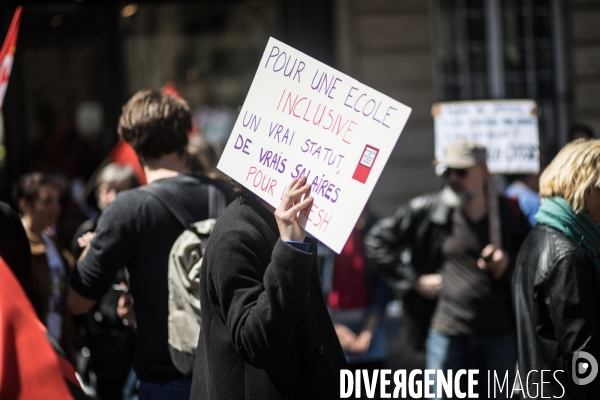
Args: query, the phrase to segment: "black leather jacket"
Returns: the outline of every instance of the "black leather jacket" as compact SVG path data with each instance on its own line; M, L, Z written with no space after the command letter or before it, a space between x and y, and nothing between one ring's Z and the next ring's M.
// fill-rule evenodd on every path
M412 289L420 275L437 272L442 265L441 247L450 229L452 209L443 202L441 192L416 197L406 205L400 207L395 214L376 223L365 237L365 251L368 258L372 259L396 293L403 297L403 307L405 323L405 329L402 340L405 346L418 351L423 350L431 319L437 302L423 298ZM529 224L519 209L516 200L501 198L499 202L503 245L510 257L511 265L502 278L509 284L519 247L530 230Z
M555 229L542 225L537 225L526 239L519 254L513 280L513 298L516 315L519 351L518 358L520 377L532 398L541 385L541 370L553 371L544 375L544 396L579 400L600 398L600 376L587 385L576 385L573 380L572 362L574 353L580 351L588 352L600 362L599 334L600 312L600 275L593 260L586 251ZM530 371L539 371L530 373L529 380L525 380ZM554 374L558 369L565 372Z

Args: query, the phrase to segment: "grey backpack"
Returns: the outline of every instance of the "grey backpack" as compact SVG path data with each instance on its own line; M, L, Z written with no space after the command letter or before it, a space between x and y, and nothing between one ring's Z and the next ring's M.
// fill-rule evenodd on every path
M141 189L154 196L181 224L185 229L171 247L168 264L168 288L169 292L168 305L168 342L171 359L176 368L184 375L191 376L193 369L195 355L201 327L201 321L199 293L200 287L199 281L201 262L206 249L208 239L217 219L224 211L227 205L225 196L215 185L209 184L208 189L209 204L208 216L206 220L196 221L188 211L180 205L178 201L170 192L160 185L148 185Z

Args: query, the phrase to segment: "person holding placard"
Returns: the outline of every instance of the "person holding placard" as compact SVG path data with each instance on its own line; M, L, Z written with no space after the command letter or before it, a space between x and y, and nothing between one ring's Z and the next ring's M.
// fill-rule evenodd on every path
M316 262L316 240L305 237L304 221L296 215L303 209L311 206L310 186L303 177L290 183L277 210L243 189L239 188L241 196L229 206L217 222L211 235L201 268L200 289L202 328L195 363L191 399L339 399L340 371L347 364L322 296Z
M506 372L514 373L517 355L514 316L511 303L510 281L516 255L523 240L530 228L516 201L503 198L499 199L501 228L503 248L490 244L486 183L488 176L485 147L471 141L461 141L450 144L441 162L445 186L440 192L415 198L408 205L400 207L394 216L382 220L373 227L365 239L367 254L379 267L399 294L403 296L405 328L404 345L416 353L426 351L427 369L445 370L476 369L481 370L479 392L486 393L487 370L496 370L503 377Z

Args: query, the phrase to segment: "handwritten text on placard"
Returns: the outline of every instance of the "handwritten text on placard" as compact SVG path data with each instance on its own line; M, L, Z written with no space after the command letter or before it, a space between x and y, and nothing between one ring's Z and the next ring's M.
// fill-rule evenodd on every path
M370 195L410 114L410 108L271 37L268 43L249 92L218 166L220 170L233 178L274 207L278 206L288 184L292 178L307 177L307 182L312 184L313 207L300 213L307 219L306 230L337 252L341 251Z
M536 103L530 100L507 100L505 101L483 101L438 103L434 105L433 110L435 125L435 153L437 159L441 159L448 145L455 141L463 139L470 139L478 142L487 147L487 161L489 170L493 173L539 173L539 145L538 122L536 112Z

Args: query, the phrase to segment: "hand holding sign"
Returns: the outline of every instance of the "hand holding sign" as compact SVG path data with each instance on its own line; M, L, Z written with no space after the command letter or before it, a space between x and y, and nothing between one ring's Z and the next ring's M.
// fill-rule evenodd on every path
M305 231L306 219L298 215L302 210L309 209L314 199L310 197L311 186L306 183L306 177L302 177L298 180L294 178L289 185L278 208L274 213L282 241L292 241L303 242L305 238Z

